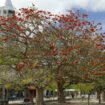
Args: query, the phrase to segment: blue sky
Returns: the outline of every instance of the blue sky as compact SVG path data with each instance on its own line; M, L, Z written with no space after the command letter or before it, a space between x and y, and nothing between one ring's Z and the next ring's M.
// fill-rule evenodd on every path
M14 6L14 7L18 9L19 8L32 6L31 5L33 2L36 6L37 7L40 9L47 10L45 11L50 11L54 13L62 13L69 9L77 8L78 9L81 11L85 11L89 14L89 18L92 20L94 20L94 21L103 23L103 30L105 30L105 0L11 0ZM0 6L3 6L5 2L5 0L0 0Z
M88 12L90 20L93 20L97 22L102 23L102 30L105 31L105 11L101 12Z

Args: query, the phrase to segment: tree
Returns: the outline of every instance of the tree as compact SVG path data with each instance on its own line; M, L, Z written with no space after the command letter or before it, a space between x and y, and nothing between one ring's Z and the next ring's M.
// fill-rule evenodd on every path
M3 63L2 61L1 66L3 65L8 68L6 68L6 69L8 73L11 69L13 72L9 74L12 74L14 71L15 76L17 77L16 80L12 79L13 83L20 85L30 84L34 86L36 89L36 104L38 105L42 105L44 104L43 99L43 93L44 87L45 87L49 84L52 79L53 74L52 73L51 69L51 65L49 61L46 56L46 53L49 49L48 44L48 40L47 36L48 34L46 30L49 25L49 24L46 18L47 18L48 13L43 11L40 11L35 8L22 8L18 14L15 14L11 17L7 18L1 17L0 20L1 20L0 25L0 29L2 45L2 53L1 57L3 57Z
M88 94L88 105L90 105L90 97L91 93L94 88L94 87L93 83L78 83L80 84L72 85L73 88L80 91L80 92L84 92L84 93Z
M100 30L100 24L95 24L87 20L87 14L80 14L80 12L79 11L75 12L69 11L67 14L63 15L52 15L50 12L40 11L34 8L22 8L20 12L16 15L15 13L12 17L6 18L1 17L0 20L1 45L2 49L0 51L2 52L0 56L1 56L2 61L1 65L4 65L10 69L8 70L14 70L18 77L19 81L17 84L23 83L26 84L30 84L34 86L35 86L37 92L36 96L37 98L36 99L37 105L43 105L43 89L49 84L51 80L55 79L56 83L57 83L58 93L58 99L60 103L65 102L65 100L64 89L68 86L74 83L77 83L83 81L91 82L95 80L101 76L104 72L103 67L104 67L104 63L99 63L105 60L103 58L105 55L104 51L105 47L103 43L104 42L103 38L103 34L101 35L96 32Z
M99 48L97 44L102 44L101 46L102 50L104 47L103 43L102 45L103 36L98 33L97 30L98 32L101 28L100 23L99 24L95 24L89 21L88 20L88 15L86 14L80 14L80 12L79 11L75 12L69 11L67 14L63 15L56 15L51 19L53 20L51 23L52 28L51 32L53 35L52 39L51 37L50 49L51 49L49 53L47 54L53 59L52 61L54 65L55 63L55 78L57 83L58 89L58 99L60 103L65 102L64 90L66 86L65 85L69 86L69 85L73 83L77 83L81 81L81 79L90 82L88 81L93 81L94 76L92 75L98 74L97 71L100 72L103 64L102 64L98 62L102 60L103 52L100 48ZM96 66L95 64L94 66L93 62L97 62ZM99 57L96 59L97 56ZM100 56L98 56L99 55L100 53ZM86 69L88 68L89 70Z

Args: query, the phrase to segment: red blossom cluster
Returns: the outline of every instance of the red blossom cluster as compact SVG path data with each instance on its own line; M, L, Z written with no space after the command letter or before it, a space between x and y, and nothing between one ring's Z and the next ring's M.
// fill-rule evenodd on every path
M25 65L25 63L24 62L20 62L16 65L16 69L19 71L23 70L23 69Z

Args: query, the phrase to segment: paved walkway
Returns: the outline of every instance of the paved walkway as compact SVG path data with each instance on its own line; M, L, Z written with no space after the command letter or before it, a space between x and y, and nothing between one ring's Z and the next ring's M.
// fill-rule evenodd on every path
M87 105L87 99L82 100L82 99L79 98L79 99L71 99L68 97L68 100L67 101L69 103L69 105ZM53 105L53 104L56 105L57 102L57 98L50 98L50 99L49 98L46 98L44 99L46 101L47 105L50 105L50 104ZM15 101L11 101L9 102L9 105L24 105L24 103L23 100L15 100ZM99 105L97 104L98 103L98 100L95 99L92 99L90 101L92 103L91 105ZM105 102L103 103L105 105ZM72 104L70 104L71 102ZM34 101L35 102L35 101ZM29 105L29 104L28 104ZM58 104L57 105L58 105ZM61 105L61 104L60 104ZM67 105L68 105L68 104Z

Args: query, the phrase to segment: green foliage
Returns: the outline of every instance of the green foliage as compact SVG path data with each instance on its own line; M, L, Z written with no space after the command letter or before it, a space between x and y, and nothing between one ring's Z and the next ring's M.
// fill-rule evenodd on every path
M95 86L91 83L78 83L80 84L72 85L72 88L76 89L77 91L81 91L87 93L89 93L94 87Z
M44 89L53 90L55 91L56 88L57 90L57 85L55 81L54 80L50 82L50 84Z

